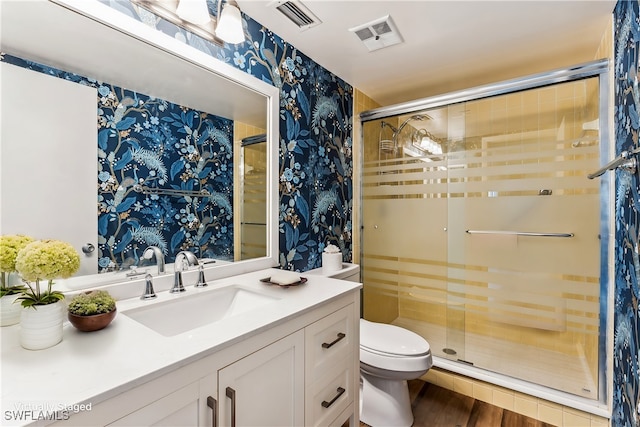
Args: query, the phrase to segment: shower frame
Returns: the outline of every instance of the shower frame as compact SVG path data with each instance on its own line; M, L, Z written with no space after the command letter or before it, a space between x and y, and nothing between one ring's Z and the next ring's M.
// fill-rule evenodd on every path
M469 377L474 378L519 391L602 416L608 416L607 407L611 392L606 379L611 375L611 361L608 352L610 338L612 312L610 308L612 297L613 270L609 255L613 253L613 241L611 234L615 228L610 214L613 203L613 174L608 174L600 178L600 262L599 305L600 303L598 342L598 400L592 400L555 391L543 386L504 376L498 373L489 375L480 369L469 366L463 363L434 356L434 366ZM406 114L421 114L426 110L469 101L473 101L556 84L597 77L599 92L600 165L606 164L614 155L610 123L612 115L610 96L610 62L606 59L603 59L509 80L365 111L359 114L362 138L360 158L363 159L364 147L364 123ZM360 199L360 230L364 226L362 209L363 203ZM363 233L360 234L361 260L363 257Z

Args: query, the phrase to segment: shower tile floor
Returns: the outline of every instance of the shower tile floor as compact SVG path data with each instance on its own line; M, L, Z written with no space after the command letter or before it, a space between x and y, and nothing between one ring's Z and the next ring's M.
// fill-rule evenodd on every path
M514 345L510 342L496 338L466 333L463 352L457 349L459 354L453 357L443 352L444 347L457 347L451 344L452 339L447 340L447 332L445 328L406 318L397 318L392 324L406 328L428 338L432 353L437 356L453 360L460 358L480 368L576 395L582 397L596 399L598 388L590 371L586 359L577 348L575 355L570 355L525 345Z
M489 404L454 392L420 380L408 381L414 417L413 427L554 427L551 425ZM360 427L370 427L363 423L360 423Z

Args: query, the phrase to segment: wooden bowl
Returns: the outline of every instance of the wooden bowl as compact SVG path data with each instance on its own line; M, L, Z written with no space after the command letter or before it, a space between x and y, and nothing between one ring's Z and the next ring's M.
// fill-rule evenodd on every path
M68 312L68 318L71 324L80 331L87 332L96 331L104 328L109 325L114 318L117 310L115 307L111 312L85 316L72 314L73 313Z

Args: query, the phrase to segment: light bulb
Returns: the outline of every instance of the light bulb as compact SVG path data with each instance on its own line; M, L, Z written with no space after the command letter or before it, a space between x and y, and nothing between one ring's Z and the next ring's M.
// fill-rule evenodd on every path
M244 31L243 31L241 14L239 9L234 5L227 3L223 8L218 19L215 32L218 37L228 43L234 44L241 43L245 41Z
M176 12L177 15L184 20L199 25L203 25L208 23L211 19L206 1L207 0L180 0Z

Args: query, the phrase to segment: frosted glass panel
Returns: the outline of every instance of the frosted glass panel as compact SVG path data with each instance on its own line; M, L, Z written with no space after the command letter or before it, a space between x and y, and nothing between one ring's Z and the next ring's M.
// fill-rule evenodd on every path
M435 356L462 361L475 366L581 396L597 399L600 274L600 183L586 178L587 174L599 168L598 81L592 78L452 105L364 123L363 244L364 315L367 319L401 325L426 337Z

